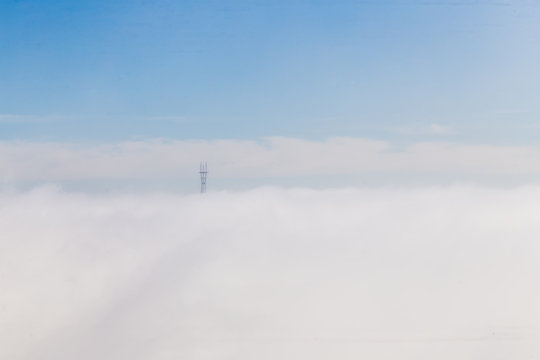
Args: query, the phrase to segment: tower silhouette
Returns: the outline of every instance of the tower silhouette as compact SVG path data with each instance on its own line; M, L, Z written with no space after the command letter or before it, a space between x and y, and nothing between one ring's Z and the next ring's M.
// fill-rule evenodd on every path
M207 169L207 165L206 161L201 161L200 164L200 169L201 185L201 193L206 193L206 185L207 173L208 173Z

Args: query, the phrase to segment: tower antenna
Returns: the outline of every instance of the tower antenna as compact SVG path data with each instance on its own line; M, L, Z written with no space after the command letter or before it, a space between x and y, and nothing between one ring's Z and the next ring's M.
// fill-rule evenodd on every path
M207 165L206 161L201 161L200 164L200 169L201 185L201 193L206 193L206 185L207 173L208 173L207 169Z

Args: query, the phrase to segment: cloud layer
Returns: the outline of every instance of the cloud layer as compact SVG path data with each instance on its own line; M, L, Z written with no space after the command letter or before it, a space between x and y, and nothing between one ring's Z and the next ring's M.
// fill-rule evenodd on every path
M287 190L268 188L245 192L184 196L170 194L92 195L69 193L46 187L22 193L3 192L0 196L0 294L0 358L17 360L126 359L360 359L530 359L539 357L540 313L538 306L540 287L536 278L540 270L540 187L525 187L508 190L468 187L406 189Z
M312 141L290 138L274 137L259 141L235 140L191 141L143 140L95 145L78 145L62 143L0 142L0 174L4 183L28 182L33 183L79 181L128 181L196 178L199 160L208 160L212 178L239 178L258 179L267 178L308 177L314 178L322 176L381 174L397 183L406 176L421 180L434 176L451 181L470 180L481 183L497 181L510 178L521 184L540 179L540 147L471 145L443 142L422 142L399 148L388 142L357 138L332 138L322 141ZM332 186L344 185L336 181Z

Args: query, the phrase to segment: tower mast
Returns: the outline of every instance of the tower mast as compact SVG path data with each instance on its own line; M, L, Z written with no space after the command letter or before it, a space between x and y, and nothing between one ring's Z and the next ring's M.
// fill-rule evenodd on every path
M208 173L207 169L207 165L206 161L201 161L200 164L200 173L199 171L201 178L201 193L206 193L206 185L207 173Z

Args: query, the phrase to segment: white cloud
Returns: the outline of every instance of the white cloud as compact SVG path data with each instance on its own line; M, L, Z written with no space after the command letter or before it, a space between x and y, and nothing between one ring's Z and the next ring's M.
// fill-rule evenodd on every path
M455 133L452 127L438 124L430 124L427 130L429 134L437 134L442 135L451 134Z
M118 143L77 145L65 143L12 142L0 142L0 173L4 182L57 182L78 180L169 179L192 178L196 176L199 160L208 160L211 178L255 178L305 176L317 177L322 175L392 173L397 184L402 176L416 176L419 180L430 174L440 175L450 180L458 181L465 176L479 182L505 177L523 178L525 182L540 174L540 147L476 145L469 145L447 142L420 142L401 149L394 149L391 143L359 138L336 137L321 141L311 141L292 138L275 137L257 141L235 140L193 141L168 141L164 140L128 141Z
M538 307L540 259L539 187L530 187L505 190L466 187L403 189L294 190L262 189L238 193L216 193L205 196L181 196L169 194L99 195L68 194L49 188L0 195L0 294L0 358L18 360L154 359L344 359L526 359L539 357L540 311Z
M453 127L447 125L443 125L435 123L433 123L423 127L413 126L401 127L397 130L401 133L411 135L450 135L455 133Z

